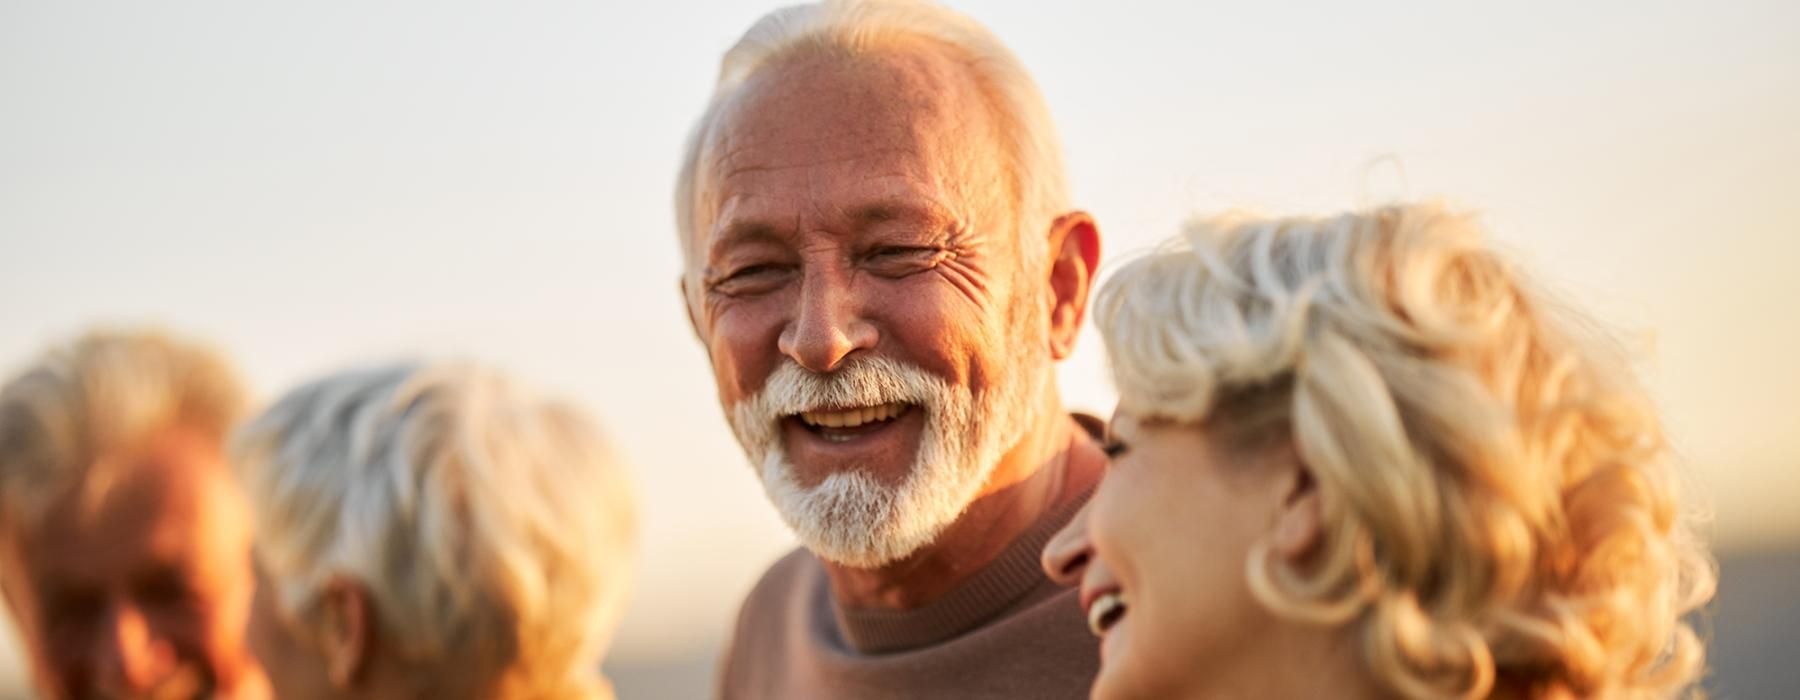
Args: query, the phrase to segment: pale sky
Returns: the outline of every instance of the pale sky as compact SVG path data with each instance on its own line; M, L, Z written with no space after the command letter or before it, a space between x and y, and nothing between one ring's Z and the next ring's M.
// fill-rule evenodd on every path
M753 577L790 544L720 417L706 363L680 308L670 192L683 136L705 102L719 55L768 6L760 3L412 3L408 4L48 3L0 0L0 358L8 374L45 345L95 322L158 322L211 340L234 354L265 398L321 371L409 354L478 357L588 406L634 463L644 507L644 551L635 600L615 653L641 659L682 651L722 635ZM1186 215L1234 207L1318 213L1397 197L1444 197L1485 213L1499 240L1633 337L1699 490L1715 504L1718 537L1729 547L1800 541L1800 419L1787 402L1800 395L1800 283L1789 269L1800 252L1800 3L1778 0L1724 3L1307 3L994 2L952 3L993 28L1037 76L1063 133L1076 200L1100 219L1110 258L1168 238ZM1061 371L1070 404L1104 414L1112 401L1094 338Z

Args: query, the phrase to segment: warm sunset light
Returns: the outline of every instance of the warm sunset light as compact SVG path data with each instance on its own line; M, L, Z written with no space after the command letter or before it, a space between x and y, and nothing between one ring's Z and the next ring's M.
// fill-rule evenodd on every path
M140 4L5 3L0 15L0 369L8 377L49 343L100 323L152 323L213 342L241 366L261 406L301 381L353 364L412 357L480 359L587 409L628 463L640 503L638 573L605 665L621 697L704 697L741 602L761 572L795 545L726 423L707 356L683 306L672 194L687 133L706 105L723 51L773 3L259 5L190 1ZM948 1L1007 42L1040 84L1064 146L1075 205L1093 214L1103 238L1101 280L1199 215L1243 208L1270 214L1329 213L1397 200L1437 199L1478 214L1500 246L1530 264L1546 286L1596 312L1639 360L1723 567L1709 665L1732 697L1773 697L1800 687L1792 665L1772 664L1800 640L1800 420L1791 404L1800 393L1800 209L1800 3L1511 3L1479 7L1417 2L1269 4ZM1099 336L1091 326L1058 370L1065 404L1104 417L1116 402ZM14 649L6 653L0 697L21 697L31 673Z

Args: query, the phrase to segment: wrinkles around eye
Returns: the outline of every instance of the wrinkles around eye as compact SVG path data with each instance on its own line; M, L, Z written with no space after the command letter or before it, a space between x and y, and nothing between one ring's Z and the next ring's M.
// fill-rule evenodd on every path
M771 264L757 264L745 266L707 280L707 287L712 293L728 297L746 296L766 293L776 290L792 276L792 270L786 266Z
M897 246L877 249L864 256L861 262L862 267L878 275L893 277L905 276L932 269L953 256L951 251L939 247L917 246Z
M986 277L978 267L954 254L947 257L943 264L936 266L935 270L964 297L977 307L985 307L992 301L990 288Z

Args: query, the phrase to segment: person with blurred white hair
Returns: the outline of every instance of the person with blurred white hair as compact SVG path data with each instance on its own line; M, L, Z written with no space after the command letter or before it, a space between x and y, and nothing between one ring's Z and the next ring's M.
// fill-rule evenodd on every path
M694 331L708 352L721 406L766 494L803 546L770 568L742 606L720 677L720 694L729 698L1081 697L1096 670L1096 650L1071 591L1060 590L1036 567L1038 549L1086 500L1104 467L1094 427L1063 409L1053 369L1074 348L1101 242L1093 217L1070 206L1057 137L1043 98L1019 60L982 25L932 2L889 0L830 0L774 11L754 24L724 57L712 100L692 134L676 190L685 300Z
M196 342L151 330L96 330L48 351L0 388L0 589L18 629L40 699L49 700L96 698L223 698L249 700L267 697L267 686L253 658L243 648L242 633L253 592L248 511L223 457L226 435L246 407L245 395L235 371L219 353Z
M1199 221L1172 244L1120 269L1097 296L1096 312L1121 400L1112 424L1114 463L1086 514L1045 549L1045 568L1083 593L1081 597L1105 654L1092 697L1104 700L1135 698L1666 698L1692 691L1705 659L1691 616L1711 598L1716 577L1653 403L1593 320L1542 292L1525 269L1493 248L1474 219L1439 205L1397 205L1325 218L1220 218Z
M258 585L248 631L249 645L267 668L277 698L555 699L611 697L598 665L618 616L632 566L634 508L621 463L589 419L567 404L541 398L492 370L461 363L405 364L340 372L292 390L234 436L230 455L249 494L257 528L255 558Z

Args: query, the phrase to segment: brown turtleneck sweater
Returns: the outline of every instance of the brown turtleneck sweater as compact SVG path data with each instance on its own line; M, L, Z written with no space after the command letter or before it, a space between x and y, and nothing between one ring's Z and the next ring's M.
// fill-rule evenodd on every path
M1086 698L1099 666L1098 640L1089 632L1075 590L1057 586L1046 578L1039 566L1041 548L1088 500L1086 494L1057 508L1012 542L995 560L940 599L915 610L845 609L835 602L822 563L804 548L788 554L768 571L744 603L721 673L720 697L728 699L903 698Z

